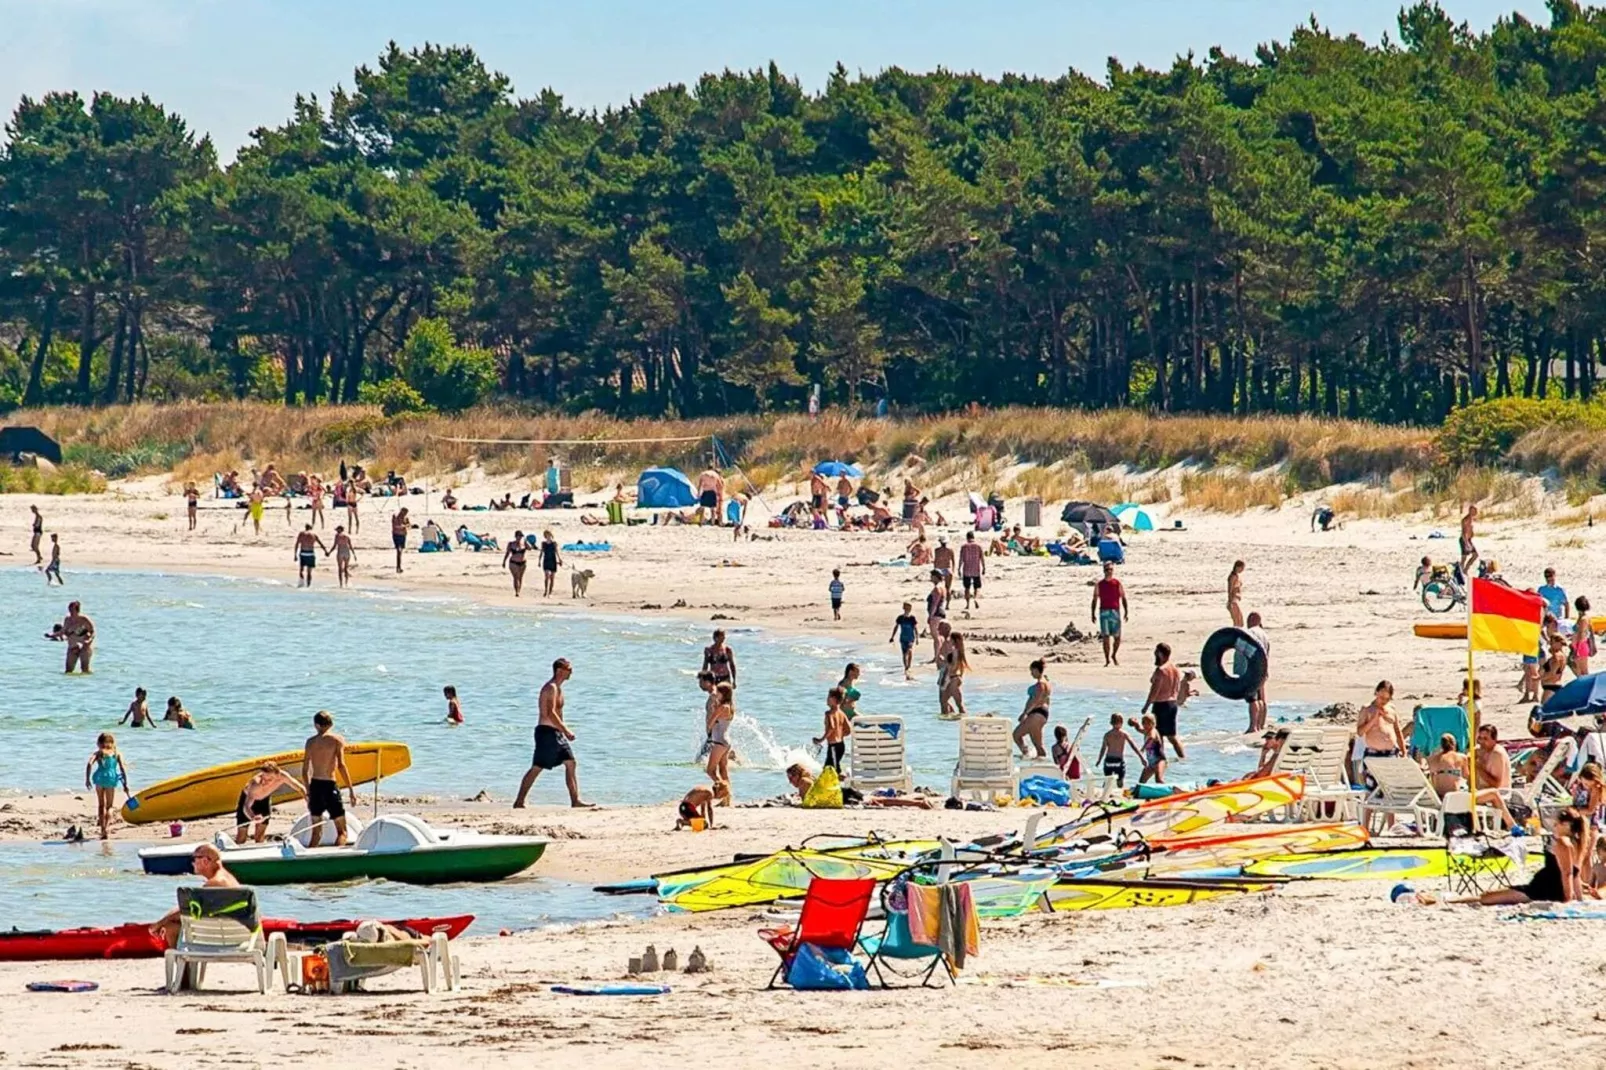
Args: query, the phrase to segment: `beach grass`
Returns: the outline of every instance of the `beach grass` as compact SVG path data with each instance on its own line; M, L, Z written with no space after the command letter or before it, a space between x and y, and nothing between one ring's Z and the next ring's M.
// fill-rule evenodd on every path
M14 493L56 495L103 493L108 485L103 475L78 465L67 465L51 468L0 464L0 494Z

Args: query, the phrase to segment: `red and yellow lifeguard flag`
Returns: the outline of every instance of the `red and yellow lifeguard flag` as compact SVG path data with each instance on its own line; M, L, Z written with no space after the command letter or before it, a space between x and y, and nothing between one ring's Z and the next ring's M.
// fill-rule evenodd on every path
M1537 594L1515 590L1502 584L1482 579L1472 579L1469 634L1470 649L1474 651L1498 651L1532 655L1538 653L1545 603Z

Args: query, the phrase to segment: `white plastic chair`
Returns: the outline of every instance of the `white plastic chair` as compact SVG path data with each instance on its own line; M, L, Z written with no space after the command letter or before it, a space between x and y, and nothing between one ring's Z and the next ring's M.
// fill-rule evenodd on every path
M266 993L271 983L273 969L278 966L283 976L288 976L288 946L281 932L265 937L257 918L254 893L249 890L231 889L180 888L179 893L180 913L180 931L176 947L165 952L164 962L167 991L176 993L187 987L199 989L204 982L207 965L218 963L243 963L255 966L259 993ZM241 911L225 913L211 909L213 898L196 893L230 891L235 902L243 905Z
M959 754L951 787L952 796L963 799L970 794L989 800L997 793L1007 793L1012 799L1018 789L1018 776L1015 768L1012 720L995 716L962 717L959 722Z
M1360 804L1360 821L1373 831L1373 820L1382 815L1405 816L1416 822L1421 829L1434 819L1435 814L1442 816L1442 806L1423 769L1413 759L1398 757L1372 757L1365 760L1365 769L1376 785Z
M1423 834L1438 837L1446 836L1448 819L1454 816L1471 814L1471 792L1464 790L1448 792L1442 800L1442 806L1437 809L1424 807L1421 813ZM1467 825L1474 833L1497 834L1502 831L1502 822L1497 809L1486 805L1478 805L1475 822L1469 818Z
M1299 801L1290 805L1287 818L1307 821L1356 820L1366 793L1349 787L1346 764L1351 734L1349 728L1322 728L1307 726L1290 728L1271 769L1271 773L1292 773L1302 776L1305 782L1304 793Z
M906 794L913 788L912 773L906 762L906 744L904 724L902 717L887 715L862 715L855 718L852 725L849 785L866 794L881 789L892 788Z
M412 963L419 967L423 992L430 995L439 984L449 991L458 987L461 966L451 952L446 933L436 933L427 939L411 940L406 942L413 950ZM403 967L362 968L360 976L337 981L331 978L331 994L342 994L352 989L362 980L395 972ZM364 932L360 925L359 931L342 936L343 941L359 941Z

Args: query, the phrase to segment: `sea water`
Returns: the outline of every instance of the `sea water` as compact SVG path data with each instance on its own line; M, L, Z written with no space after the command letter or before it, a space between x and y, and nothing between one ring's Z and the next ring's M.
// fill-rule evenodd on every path
M411 746L413 766L383 784L383 792L453 802L485 792L509 800L530 760L538 692L556 657L569 658L575 672L565 689L583 795L602 804L656 803L677 798L701 779L696 759L704 739L704 697L695 680L712 627L724 626L739 666L732 780L737 799L784 793L787 764L817 760L825 694L850 660L861 665L859 712L902 716L915 782L945 790L957 752L957 725L938 719L934 668L917 662L914 681L905 681L896 648L680 619L644 619L543 611L539 598L512 609L467 601L225 578L128 572L70 572L67 587L46 587L32 568L0 571L0 600L9 626L0 639L0 792L78 790L98 732L114 730L134 788L221 762L299 748L310 733L313 713L329 709L347 740L398 740ZM1243 705L1207 696L1189 702L1179 721L1189 758L1171 764L1169 779L1189 782L1244 775L1255 763ZM1080 749L1092 762L1111 713L1135 714L1143 696L1101 688L1092 666L1052 666L1055 723L1076 727L1093 718ZM64 645L42 637L77 599L98 629L92 675L63 676ZM969 711L1019 716L1029 679L1012 684L972 676L964 686ZM195 717L196 730L118 726L137 686L147 689L150 712L158 718L174 694ZM534 804L566 802L561 769L543 773L532 796ZM467 724L447 726L441 687L456 685ZM1273 702L1272 717L1298 718L1308 707Z
M934 669L917 663L915 681L905 681L895 648L680 619L612 617L543 610L539 598L509 609L464 600L215 577L128 572L68 572L68 586L47 588L33 569L0 570L0 600L8 626L0 640L0 794L83 790L84 767L100 731L115 731L134 789L209 765L301 747L317 709L329 709L347 739L401 740L412 748L413 766L382 785L385 794L455 801L485 791L509 801L529 761L538 692L558 656L574 664L566 711L586 798L605 804L664 803L705 779L696 760L704 738L704 697L694 681L712 627L724 626L738 660L738 714L730 734L737 756L732 785L738 800L786 792L785 767L796 760L816 762L825 695L850 659L862 666L860 712L901 715L915 781L945 791L957 752L957 725L938 720ZM614 899L540 876L534 872L496 885L421 889L388 883L263 889L264 913L307 918L478 914L479 932L637 915L652 910L652 899ZM142 876L133 843L83 845L0 843L0 929L110 924L163 913L171 904L170 880ZM1201 697L1186 706L1181 719L1189 759L1172 765L1173 780L1243 775L1254 763L1241 704ZM1081 752L1091 762L1111 712L1135 714L1142 696L1100 689L1094 668L1053 666L1055 722L1075 728L1093 718ZM77 599L98 629L92 676L63 676L64 646L42 637ZM139 686L156 718L175 694L196 719L196 731L117 725ZM1028 684L972 678L965 683L968 708L1018 716ZM561 771L544 773L531 799L538 804L565 803ZM448 727L441 686L456 685L468 723ZM1307 708L1273 703L1272 716L1298 717Z
M256 890L263 915L309 921L374 918L393 919L471 914L476 918L469 934L490 935L501 931L644 917L656 911L656 901L649 897L608 897L595 894L589 887L540 876L540 867L496 884L420 887L383 881L324 885L263 887ZM133 920L154 921L173 906L175 886L196 880L144 875L137 853L140 843L96 840L80 844L0 842L0 935L5 931L114 926Z

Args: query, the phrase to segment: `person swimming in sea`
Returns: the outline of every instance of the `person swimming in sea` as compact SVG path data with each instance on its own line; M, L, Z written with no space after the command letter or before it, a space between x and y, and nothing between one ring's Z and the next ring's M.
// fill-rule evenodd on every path
M443 694L447 701L447 710L446 723L454 725L460 725L464 723L464 717L455 686L448 685L443 688Z
M124 715L119 721L119 725L130 722L132 728L147 727L155 728L155 722L149 712L147 704L147 691L143 688L136 688L134 698Z
M176 726L181 729L194 729L193 716L186 710L178 696L171 696L168 700L163 720L175 722Z

